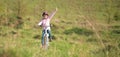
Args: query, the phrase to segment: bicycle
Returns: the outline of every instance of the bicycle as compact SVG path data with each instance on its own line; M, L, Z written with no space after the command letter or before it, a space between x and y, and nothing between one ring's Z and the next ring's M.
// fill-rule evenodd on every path
M44 37L44 40L43 45L45 49L48 49L49 43L49 37L48 39L49 35L47 32L47 29L45 29L45 33L43 37Z

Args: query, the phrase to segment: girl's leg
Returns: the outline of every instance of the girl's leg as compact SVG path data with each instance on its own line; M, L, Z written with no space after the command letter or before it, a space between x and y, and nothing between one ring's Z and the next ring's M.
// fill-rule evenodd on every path
M52 40L51 31L49 30L47 30L47 32L49 35L49 39Z

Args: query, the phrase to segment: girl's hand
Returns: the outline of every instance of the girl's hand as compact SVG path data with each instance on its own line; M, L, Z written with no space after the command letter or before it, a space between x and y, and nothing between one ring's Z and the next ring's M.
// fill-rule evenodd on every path
M55 10L57 11L58 10L57 6Z

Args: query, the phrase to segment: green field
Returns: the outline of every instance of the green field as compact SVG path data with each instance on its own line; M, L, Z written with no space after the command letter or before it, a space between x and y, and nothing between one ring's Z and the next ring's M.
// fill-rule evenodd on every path
M120 57L120 1L118 0L0 0L0 57ZM49 15L57 6L58 10L56 14L52 19L51 22L51 27L53 40L54 41L50 42L50 46L47 51L41 48L41 34L42 28L38 26L37 25L41 18L42 18L41 14L45 11L49 11Z

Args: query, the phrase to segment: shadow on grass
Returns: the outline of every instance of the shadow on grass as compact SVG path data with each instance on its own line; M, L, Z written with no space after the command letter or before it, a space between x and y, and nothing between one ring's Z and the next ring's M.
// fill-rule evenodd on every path
M34 35L33 38L36 39L41 39L42 36L40 35ZM51 36L53 40L56 40L56 36L54 35Z
M42 37L39 35L34 35L34 37L32 38L36 39L40 39Z
M90 38L85 41L89 42L97 42L97 39Z
M86 36L93 35L95 33L92 31L84 28L80 28L74 27L76 28L69 29L64 31L64 34L69 35L73 33L80 35L85 35Z
M120 34L120 30L113 30L112 29L111 34Z

